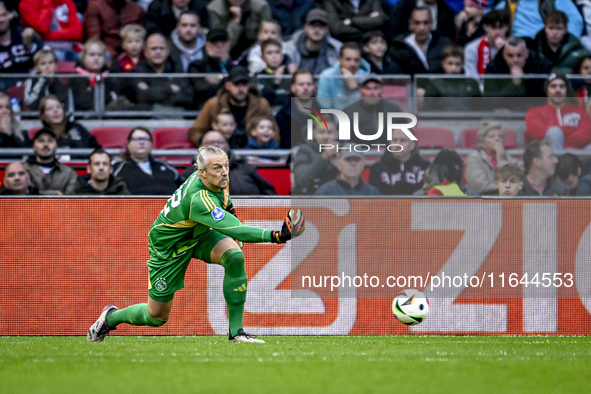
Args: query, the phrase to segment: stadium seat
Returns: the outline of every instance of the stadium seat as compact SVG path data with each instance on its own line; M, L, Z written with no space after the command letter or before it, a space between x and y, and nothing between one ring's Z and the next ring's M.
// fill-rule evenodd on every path
M28 133L30 138L33 139L34 136L37 131L41 129L41 127L35 127L37 128L33 128L29 129Z
M461 147L463 148L472 149L476 148L477 144L478 137L477 136L479 128L471 128L463 130L461 137ZM518 147L517 140L516 132L510 129L505 129L504 145L506 149L514 149Z
M427 149L448 147L449 148L455 148L455 142L454 133L450 130L442 128L428 127L414 127L412 130L413 134L417 137L419 147Z
M64 73L68 74L71 73L75 73L76 63L76 61L58 61L56 65L56 73Z
M194 148L188 138L188 128L180 127L166 127L152 130L153 144L153 149L190 149Z
M95 137L101 146L105 149L113 148L126 149L127 143L127 138L132 129L133 128L127 127L102 127L91 130L91 134Z

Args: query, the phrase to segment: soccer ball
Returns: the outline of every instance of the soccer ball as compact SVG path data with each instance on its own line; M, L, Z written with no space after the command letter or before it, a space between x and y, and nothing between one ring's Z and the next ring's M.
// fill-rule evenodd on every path
M424 293L414 289L408 289L397 295L393 301L392 306L392 310L396 318L402 323L408 325L416 325L422 322L428 315L430 311L429 303Z

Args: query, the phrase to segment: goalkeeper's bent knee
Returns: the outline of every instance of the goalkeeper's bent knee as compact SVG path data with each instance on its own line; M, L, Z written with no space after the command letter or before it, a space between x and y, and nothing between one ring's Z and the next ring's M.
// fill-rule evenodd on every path
M227 274L232 277L242 277L243 275L246 280L245 261L243 252L239 249L229 249L221 256L220 263L224 267Z

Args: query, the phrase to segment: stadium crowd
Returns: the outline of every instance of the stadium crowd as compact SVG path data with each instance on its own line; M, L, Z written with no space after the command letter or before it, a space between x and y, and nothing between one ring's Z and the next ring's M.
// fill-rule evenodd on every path
M0 137L0 149L33 148L34 154L23 164L12 162L7 166L0 194L171 194L191 171L191 166L182 174L164 159L152 157L155 141L151 130L137 125L147 118L130 116L122 158L111 158L82 117L84 111L143 111L158 119L182 118L185 111L199 111L178 147L193 148L213 144L230 154L233 194L275 194L275 189L250 164L262 162L280 164L272 151L291 148L292 193L310 195L503 195L548 196L591 195L589 165L581 154L565 153L556 158L555 153L566 149L583 151L591 147L591 76L591 30L591 3L580 0L318 0L143 0L0 0ZM327 114L325 128L316 123L308 136L309 113L330 107L354 114L371 133L377 129L377 112L403 112L385 93L391 75L408 75L416 81L416 96L424 111L473 111L485 101L492 111L513 99L524 114L523 156L515 159L506 151L518 146L507 141L516 134L499 121L485 118L474 132L473 152L463 158L450 146L429 157L422 157L420 144L398 129L379 142L404 147L400 152L381 152L373 162L353 147L364 140L338 141L338 121ZM58 148L89 148L87 174L79 176L55 155ZM18 110L39 111L39 129L21 130ZM258 151L256 155L239 156L241 149ZM65 71L74 75L65 79L58 74ZM331 149L319 150L319 144L332 145ZM10 74L29 74L24 80ZM545 98L534 106L534 98Z

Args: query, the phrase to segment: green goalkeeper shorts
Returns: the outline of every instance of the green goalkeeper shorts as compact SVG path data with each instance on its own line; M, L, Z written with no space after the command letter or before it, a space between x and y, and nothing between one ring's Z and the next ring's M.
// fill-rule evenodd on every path
M184 287L184 280L186 271L192 258L196 258L209 263L213 263L210 258L211 252L217 243L221 240L229 237L216 231L211 229L206 232L195 246L176 257L164 262L160 259L151 258L148 262L149 270L149 295L154 301L165 302L171 301L174 297L174 293ZM153 261L157 261L158 268L149 263Z

